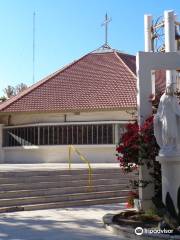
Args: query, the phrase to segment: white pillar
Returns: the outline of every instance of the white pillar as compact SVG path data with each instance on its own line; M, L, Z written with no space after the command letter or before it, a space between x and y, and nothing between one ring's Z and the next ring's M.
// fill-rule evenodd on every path
M179 74L176 70L176 77L175 75L176 81L176 89L180 90L180 81ZM179 52L178 45L178 43L176 39L175 42L175 51L178 52ZM175 26L175 32L176 30L179 35L180 33L180 31L179 26ZM176 14L174 15L175 21L176 22L178 22L178 15Z
M149 100L149 98L152 92L152 81L150 81L151 77L151 70L147 71L146 67L144 67L145 65L144 58L141 57L141 53L139 52L136 57L136 63L137 81L137 99L138 117L138 121L139 125L142 125L144 123L145 119L152 115L152 104Z
M5 125L1 124L0 125L0 163L3 163L4 161L4 157L3 142L3 126Z
M136 57L137 80L137 96L138 116L138 121L139 125L142 125L148 116L152 115L152 104L149 100L149 96L151 95L152 91L151 71L146 71L148 70L144 67L144 63L142 60L140 56L142 54L138 53ZM151 208L153 208L152 198L154 195L154 180L151 175L152 169L148 169L146 165L139 167L139 180L142 181L152 181L152 183L150 183L145 187L139 187L139 198L141 202L141 205L143 210L147 210Z
M120 125L119 124L115 124L115 144L118 144L120 139L120 130L119 132Z
M152 51L152 41L151 37L152 33L151 34L152 20L152 15L144 15L144 34L145 48L145 52L149 52Z
M164 14L164 25L165 43L165 52L176 52L176 48L175 33L175 18L174 11L170 10L171 11L165 11ZM167 70L166 73L166 86L170 84L173 84L175 90L176 88L176 81L177 75L175 70Z
M152 15L144 15L144 38L145 52L151 52L153 51L152 36ZM155 94L155 72L153 69L151 72L152 88L152 94Z
M175 18L174 11L165 11L164 14L164 21L165 33L164 31L165 37L165 48L166 52L170 52L173 51L174 53L175 49Z

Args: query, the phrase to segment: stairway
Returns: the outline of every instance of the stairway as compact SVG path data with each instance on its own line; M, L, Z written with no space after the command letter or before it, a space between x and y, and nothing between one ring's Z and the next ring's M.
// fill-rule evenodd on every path
M54 168L31 168L28 164L22 169L1 169L0 174L0 212L27 210L34 210L56 208L79 206L116 203L125 203L126 201L129 190L129 180L134 178L134 174L124 175L118 167L103 168L103 165L93 168L91 187L88 183L88 171L85 167L81 168L73 167L72 171L67 168L61 169L60 167L56 169Z

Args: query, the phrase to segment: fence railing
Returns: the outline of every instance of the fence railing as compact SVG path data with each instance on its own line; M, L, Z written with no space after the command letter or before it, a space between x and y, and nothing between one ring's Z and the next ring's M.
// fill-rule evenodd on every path
M33 126L7 127L3 127L3 147L9 147L39 145L64 145L97 144L115 144L115 124L109 123L98 124L92 123L94 124L90 124L84 125L86 124L78 125L73 124L71 125L59 125Z

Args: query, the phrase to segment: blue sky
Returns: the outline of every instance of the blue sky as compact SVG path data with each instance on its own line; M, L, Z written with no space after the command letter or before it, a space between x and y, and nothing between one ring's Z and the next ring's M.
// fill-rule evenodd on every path
M30 86L33 82L32 77L32 38L33 12L36 11L36 51L35 74L35 81L39 80L68 63L97 48L104 43L104 28L101 27L106 11L112 19L109 29L109 44L114 48L134 54L138 51L144 49L143 22L143 18L144 14L149 13L153 14L155 18L162 15L164 10L168 10L173 9L180 14L180 0L149 0L136 0L138 1L128 0L30 0L0 0L0 92L2 96L2 90L8 85L15 85L22 82Z

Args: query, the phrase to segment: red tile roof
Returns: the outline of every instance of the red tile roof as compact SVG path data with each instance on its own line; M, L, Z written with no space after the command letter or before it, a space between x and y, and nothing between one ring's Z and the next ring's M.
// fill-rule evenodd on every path
M122 53L115 51L105 52L100 53L96 52L89 53L78 60L51 75L35 84L16 96L8 100L0 105L0 112L45 112L50 111L57 112L84 111L107 110L113 110L124 108L136 108L136 87L135 64L135 56Z

